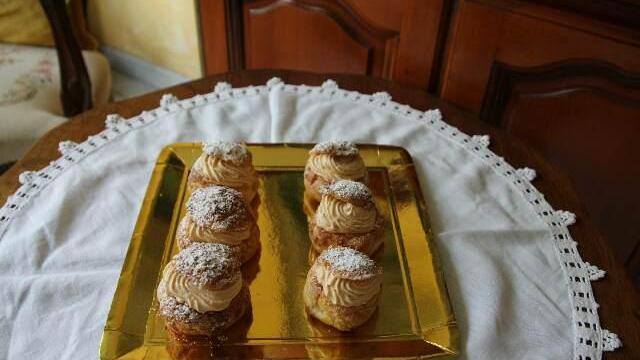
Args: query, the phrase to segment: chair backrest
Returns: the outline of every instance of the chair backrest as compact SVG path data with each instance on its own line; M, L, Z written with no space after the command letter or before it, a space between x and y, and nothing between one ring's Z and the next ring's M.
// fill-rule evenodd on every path
M596 225L612 245L636 280L640 279L640 74L629 73L610 64L592 60L574 59L532 68L518 68L496 62L493 66L481 113L481 118L504 129L510 134L522 139L545 156L549 161L565 171L572 181L578 194Z
M92 103L91 84L87 69L83 59L81 50L73 32L67 12L66 4L66 0L39 0L49 21L54 38L60 67L61 99L65 116L73 116L92 108Z

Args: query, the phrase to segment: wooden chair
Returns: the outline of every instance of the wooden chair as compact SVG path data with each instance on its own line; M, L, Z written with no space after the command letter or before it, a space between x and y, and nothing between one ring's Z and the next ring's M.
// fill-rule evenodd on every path
M67 13L66 4L64 0L40 0L42 6L51 26L55 41L60 70L61 86L60 96L65 116L70 117L78 114L89 109L93 106L91 87L91 83L80 47L75 39Z
M45 47L8 44L0 44L0 132L0 174L25 153L38 138L52 128L66 121L68 117L78 114L96 105L106 103L110 97L111 85L111 77L109 63L103 55L94 51L82 51L74 35L67 12L66 0L39 0L49 21L56 46L55 50Z
M576 59L530 68L518 68L498 62L494 63L481 112L481 118L524 140L540 152L551 162L566 172L572 181L590 216L617 253L638 284L640 284L640 148L640 75L627 72L611 64L592 60Z

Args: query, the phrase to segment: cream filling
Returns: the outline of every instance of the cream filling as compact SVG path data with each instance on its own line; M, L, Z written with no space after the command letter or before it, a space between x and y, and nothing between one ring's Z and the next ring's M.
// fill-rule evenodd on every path
M212 231L212 230L205 227L199 227L193 220L189 220L187 228L187 233L189 237L197 241L212 243L220 243L232 246L237 246L250 237L251 231L250 227L239 231L219 232Z
M310 156L308 163L311 170L324 179L330 182L343 179L352 180L358 180L364 178L366 173L366 168L362 159L360 156L343 157L326 154L316 154Z
M193 168L213 183L230 187L242 192L247 200L251 200L256 192L257 175L254 168L251 164L242 164L238 165L229 161L225 161L218 157L203 155L196 160Z
M350 307L362 305L370 301L380 290L381 283L379 275L371 278L363 280L350 280L339 277L331 273L323 264L317 263L315 266L315 275L318 282L322 288L323 295L333 304L341 306Z
M185 276L176 272L173 263L169 263L165 268L161 282L158 288L158 296L161 297L166 294L166 295L175 297L178 301L183 302L191 308L201 313L212 311L221 311L226 309L234 298L238 295L242 287L242 276L238 274L231 285L221 290L213 290L199 286Z
M323 229L331 232L344 233L365 233L373 230L376 222L377 212L375 206L365 208L357 206L347 202L342 201L330 196L324 196L316 212L316 224Z

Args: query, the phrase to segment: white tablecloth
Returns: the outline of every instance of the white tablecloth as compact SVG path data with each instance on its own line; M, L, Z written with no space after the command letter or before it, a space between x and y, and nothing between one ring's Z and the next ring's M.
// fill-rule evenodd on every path
M572 214L551 209L529 181L536 174L528 169L515 170L487 149L488 138L480 136L469 137L443 122L438 111L421 112L393 102L386 93L367 95L341 90L330 80L321 87L290 86L273 79L265 86L234 89L221 82L212 93L177 102L173 96L165 96L160 107L124 122L118 115L108 116L106 130L80 144L61 142L62 157L40 172L22 174L22 186L0 212L0 359L97 359L100 338L125 253L155 159L167 143L222 139L252 142L315 142L331 139L346 139L364 143L391 144L406 147L416 163L461 335L461 359L600 359L602 351L619 345L616 336L600 328L589 280L601 277L602 271L581 261L565 226L573 222Z

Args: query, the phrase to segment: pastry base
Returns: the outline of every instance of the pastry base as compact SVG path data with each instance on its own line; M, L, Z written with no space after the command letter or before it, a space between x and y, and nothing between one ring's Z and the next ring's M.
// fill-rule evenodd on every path
M221 345L238 340L245 339L251 326L253 321L252 311L250 307L238 321L228 328L223 331L214 333L207 336L199 335L177 335L168 331L168 339L167 350L173 360L193 360L230 358L263 358L260 356L250 356L253 354L245 354L242 348L233 347L227 348Z
M308 193L311 199L318 203L319 203L322 197L319 191L321 187L330 184L325 181L314 173L309 170L305 170L304 177L304 181L305 193Z
M257 223L259 211L259 207L261 203L261 199L259 195L260 194L256 194L251 202L248 206L249 211L253 217Z
M238 191L242 194L244 198L247 203L251 203L257 194L259 182L257 178L250 185L242 186L230 186L226 184L212 181L196 171L192 169L188 177L187 183L189 188L191 192L196 189L216 185L227 186L232 188Z
M368 255L372 255L380 248L383 243L384 219L380 215L376 221L375 227L372 231L365 233L335 233L327 231L317 226L314 220L309 220L309 236L313 247L316 252L320 253L332 246L342 246L352 248Z
M303 292L303 297L308 314L322 322L335 328L342 331L350 331L365 323L374 313L377 308L379 294L373 297L368 303L358 306L348 307L332 304L322 293L322 289L315 276L310 272L307 276Z
M243 263L241 270L244 282L248 287L255 280L257 276L260 271L260 261L262 248L260 242L258 242L258 247L253 256L249 258L246 262Z
M221 331L230 327L240 319L251 308L249 288L244 284L242 288L238 294L230 303L227 309L220 311L214 311L203 313L199 313L196 319L188 321L182 321L171 318L165 317L165 322L166 328L171 337L177 341L188 342L191 336L212 336Z
M305 190L303 194L303 210L306 215L309 222L313 220L315 217L316 210L319 205L319 203L310 193Z
M374 313L365 323L354 330L349 332L341 331L329 325L325 324L311 315L308 308L305 308L305 312L307 324L313 336L319 338L330 338L334 341L330 343L325 343L319 342L311 344L305 345L307 356L311 359L364 359L371 358L371 344L366 342L362 343L355 343L350 341L352 337L361 335L372 334L375 330L377 317L378 313L377 308Z
M258 227L255 223L252 227L249 238L241 242L240 245L232 246L233 248L237 248L242 263L246 262L254 256L260 247L260 232ZM179 250L185 249L197 241L187 236L185 236L185 232L177 231L176 238Z

